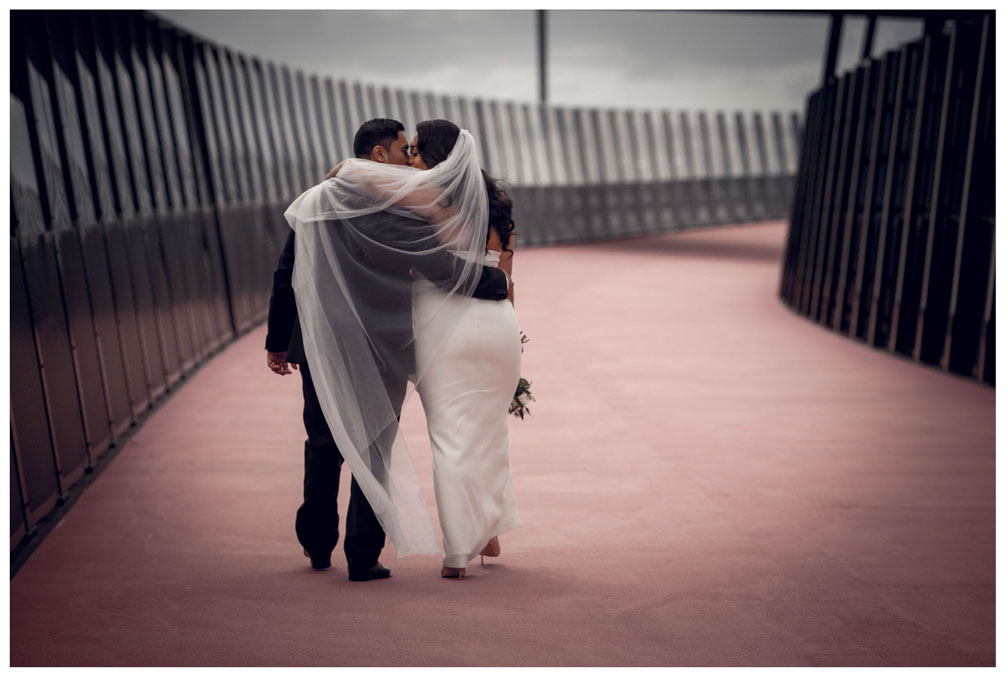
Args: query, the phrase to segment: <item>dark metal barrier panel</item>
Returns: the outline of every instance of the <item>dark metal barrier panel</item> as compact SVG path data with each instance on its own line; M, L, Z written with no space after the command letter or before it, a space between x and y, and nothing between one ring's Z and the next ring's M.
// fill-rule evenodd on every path
M56 140L60 151L60 163L63 169L62 186L69 210L70 222L53 223L57 256L78 395L89 457L92 462L107 450L111 442L110 414L111 404L107 395L108 382L98 344L100 339L96 331L81 239L78 227L83 224L92 226L96 219L91 194L75 95L69 74L73 65L71 50L60 50L64 58L56 58L53 49L57 44L56 36L49 41L35 40L32 45L52 95L49 99ZM128 420L128 412L120 401L117 416ZM41 23L45 19L41 13L33 16ZM51 32L47 24L44 30Z
M143 357L148 399L153 402L166 391L166 370L163 325L152 288L151 273L146 261L148 253L147 241L151 226L152 212L144 168L144 158L139 132L131 83L113 43L110 13L97 12L92 15L96 48L96 61L106 120L105 132L111 145L110 164L117 176L117 217L115 229L108 232L113 244L109 254L112 265L118 268L117 275L130 289L135 304L138 321L139 345Z
M168 97L173 106L173 119L185 121L176 123L175 130L185 202L193 215L192 236L194 240L189 254L199 286L200 303L209 342L207 352L211 352L232 336L234 331L231 315L228 283L221 259L219 226L211 183L208 140L204 127L204 106L199 98L196 70L192 57L192 43L173 29L162 27L161 34L164 50L164 73L168 87L181 92L181 104L177 96Z
M325 95L326 87L325 81L313 75L308 79L308 88L310 104L308 109L314 113L314 125L313 134L318 137L317 159L317 175L320 179L338 162L338 158L334 136L336 130L328 99ZM386 110L390 111L389 115L400 119L404 116L398 111L394 109L394 99L387 89L384 93L389 102L386 106Z
M411 135L417 121L438 117L452 119L475 135L485 167L513 193L518 247L631 237L733 221L782 219L791 205L797 114L576 109L443 95L323 78L242 55L182 32L147 11L44 11L11 12L11 544L13 550L61 500L79 477L177 383L228 341L265 318L274 267L289 231L282 212L297 195L321 179L336 162L352 155L352 138L359 124L374 116L402 119ZM869 267L874 246L854 237L831 247L823 296L857 333L898 320L899 340L927 361L956 365L971 361L993 375L993 263L980 270L971 262L993 242L993 208L984 203L983 165L950 164L951 149L992 143L992 112L971 103L992 89L992 61L978 77L972 71L994 37L975 31L932 48L930 77L918 98L941 106L921 119L922 134L941 129L941 141L911 159L897 144L865 171L854 220L871 223L879 201L911 210L909 218L931 220L911 233L896 226L878 237L895 251L912 253L912 267ZM880 71L863 90L873 89L872 121L905 116L915 107L892 108L887 93L922 84L917 80ZM880 312L872 288L881 269L905 282L895 310ZM906 198L876 184L913 168L919 187ZM955 186L956 200L926 203L928 184ZM820 211L815 183L803 183L803 204ZM864 277L864 286L844 286L843 263ZM931 272L958 285L946 291L923 283ZM907 141L885 130L885 121L859 133ZM823 269L804 260L794 286ZM851 146L850 154L859 159L865 146Z
M957 372L974 372L986 382L994 385L994 283L995 279L994 228L994 149L995 145L994 68L995 25L993 16L989 15L983 24L980 54L975 71L977 76L970 116L967 149L966 173L962 180L962 203L958 210L957 241L951 304L941 361L941 367Z
M73 37L72 47L76 54L76 93L80 101L81 123L86 131L85 144L97 222L92 226L79 222L91 292L92 306L103 355L107 348L108 393L114 412L118 412L122 389L113 378L116 359L120 362L125 381L125 394L129 404L128 419L117 415L112 426L114 435L119 436L149 407L148 372L141 335L140 318L136 304L117 207L119 198L127 189L126 166L114 164L124 157L121 136L109 135L110 121L117 125L118 116L111 118L106 113L107 102L103 95L90 16L71 15L68 21L72 25ZM49 16L53 24L67 13L53 12Z
M28 529L24 497L22 493L24 482L20 475L20 471L17 464L17 456L14 445L13 427L11 433L10 501L11 505L11 549L15 548L25 537Z
M876 93L873 95L874 115L870 154L866 168L866 197L860 225L860 243L852 293L849 335L867 341L870 302L875 273L884 198L886 194L886 181L895 119L897 94L905 52L891 52L880 60L880 70Z
M241 199L240 186L240 165L233 137L233 126L237 123L233 95L226 74L223 50L204 44L197 51L205 84L201 90L206 92L206 106L209 110L207 134L216 141L218 175L214 188L223 256L226 262L232 311L236 329L239 333L252 326L256 312L254 296L254 276L250 268L246 237L247 210Z
M54 450L31 313L26 293L24 271L17 239L11 238L11 267L10 271L11 305L10 363L11 369L11 423L12 447L19 472L18 478L25 516L27 530L53 509L60 496L59 472ZM12 99L12 123L15 109ZM23 185L19 189L27 191Z
M186 283L180 247L181 215L173 209L170 166L175 162L171 144L166 138L167 115L160 69L156 61L148 58L148 48L142 12L123 13L125 36L129 44L128 56L123 56L133 81L152 204L153 217L147 241L149 263L165 335L167 375L169 387L195 364L195 342L192 336L191 319L187 306Z
M241 260L248 290L250 310L249 324L256 324L263 319L268 301L268 284L271 272L266 258L265 227L265 217L262 205L262 193L255 190L259 174L254 166L258 164L256 145L250 143L252 135L247 101L248 89L241 63L229 52L223 49L218 52L222 89L227 103L228 137L233 150L234 171L236 179L234 200L237 205L236 214L241 216L240 225L235 230L243 242L236 254Z
M870 344L994 385L994 157L993 12L960 13L946 22L929 22L924 38L862 65L809 96L805 133L781 277L780 296L792 308L827 326Z
M20 253L16 267L12 265L12 279L21 270L31 328L35 339L35 364L40 374L58 481L61 493L78 479L91 464L81 406L80 381L66 308L67 304L58 248L61 233L71 228L71 217L65 189L50 88L44 72L50 66L41 41L27 40L28 31L35 30L45 36L40 13L18 14L12 22L12 103L17 97L24 108L24 121L35 121L27 130L32 150L29 162L33 164L41 205L37 207L16 203L17 198L31 199L29 191L12 192L12 224ZM40 213L43 219L33 218Z
M131 175L136 214L134 220L126 226L127 242L133 252L135 280L145 280L150 294L152 316L163 370L162 382L152 396L156 398L162 390L172 386L180 379L182 370L176 323L161 242L164 225L159 205L164 201L163 170L153 153L157 143L146 73L136 62L136 46L129 31L129 13L111 12L109 16L113 48L111 54Z
M269 175L275 171L269 142L265 139L263 114L265 109L258 86L258 74L251 61L241 57L233 57L236 81L241 106L245 146L247 150L250 183L246 193L253 208L257 230L252 236L255 256L260 307L263 311L267 308L273 271L278 250L277 235L279 225L284 222L278 202L272 193L275 189Z
M291 179L283 169L282 160L284 152L282 144L281 123L272 81L269 77L269 70L254 58L250 63L249 77L252 83L252 104L259 136L260 160L263 166L264 198L264 208L267 212L267 235L266 252L268 272L266 282L272 282L272 273L286 237L288 226L283 216L283 211L294 198Z
M313 156L313 149L308 135L309 125L305 106L304 89L304 76L302 71L291 71L285 67L281 69L284 84L283 95L288 107L293 135L293 148L295 161L299 170L300 183L297 188L304 189L318 182L321 178L314 167Z
M834 262L837 250L838 222L842 221L850 174L850 158L853 147L851 139L856 122L853 113L855 100L854 91L857 85L855 72L845 75L840 84L840 93L837 103L837 114L834 121L827 179L827 195L820 214L820 229L816 256L813 262L814 269L812 290L810 298L810 313L821 321L828 315L830 302L832 301Z
M854 88L857 92L851 101L851 106L857 107L853 141L849 143L850 152L848 169L850 185L846 194L841 192L841 203L842 215L837 218L843 222L837 227L841 232L837 235L841 241L834 264L837 268L836 277L831 279L833 298L832 316L828 310L824 316L833 328L841 332L848 332L850 325L851 299L851 279L858 251L860 229L866 210L866 197L869 187L869 179L873 162L872 158L874 121L876 117L876 110L873 104L876 100L875 91L878 85L879 61L858 67Z
M19 59L24 66L24 46L12 19L12 57L10 111L11 169L10 309L11 422L12 451L21 501L21 512L12 512L12 543L21 521L25 532L54 507L60 495L59 468L51 433L51 424L42 376L42 365L38 349L38 335L28 297L21 243L22 236L34 240L44 233L45 227L36 157L38 145L30 136L31 106L27 96L27 72L18 66Z
M158 26L138 13L134 18L133 28L138 34L137 41L145 43L147 48L139 53L147 69L159 143L160 159L164 166L165 194L167 201L162 203L161 212L167 228L162 231L162 245L168 269L170 287L172 291L183 371L189 372L195 363L206 356L209 339L199 297L199 283L191 256L197 251L194 227L198 222L198 216L184 198L182 162L191 162L186 151L184 156L179 153L176 140L176 133L186 137L180 121L176 119L183 108L177 77L173 79L172 67L163 56L161 32Z

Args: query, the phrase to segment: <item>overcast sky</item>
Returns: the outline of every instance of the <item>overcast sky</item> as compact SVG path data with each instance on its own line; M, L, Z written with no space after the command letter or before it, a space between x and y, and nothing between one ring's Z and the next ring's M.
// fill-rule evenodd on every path
M556 10L548 12L550 103L609 107L750 110L804 110L806 94L818 85L828 25L826 17L730 12ZM495 11L217 10L176 10L156 12L170 21L215 43L321 75L440 93L534 102L538 98L534 10ZM876 31L875 54L920 36L921 22L880 20ZM859 57L865 22L857 18L845 20L840 69L850 68Z

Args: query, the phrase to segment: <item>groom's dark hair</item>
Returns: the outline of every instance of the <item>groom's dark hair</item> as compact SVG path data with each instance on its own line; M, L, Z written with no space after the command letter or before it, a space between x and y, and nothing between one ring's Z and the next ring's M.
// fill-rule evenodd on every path
M355 135L353 146L354 155L358 158L368 158L375 145L380 145L390 151L391 144L397 139L399 131L405 131L404 124L396 120L384 118L376 118L368 121L361 125Z

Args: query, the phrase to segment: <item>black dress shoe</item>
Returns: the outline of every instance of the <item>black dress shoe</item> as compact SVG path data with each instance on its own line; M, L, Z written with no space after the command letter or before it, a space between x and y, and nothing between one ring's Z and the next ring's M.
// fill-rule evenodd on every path
M327 555L323 557L317 557L313 556L305 549L303 549L304 555L310 559L312 568L316 570L324 570L331 567L331 556Z
M352 581L368 581L378 579L390 578L390 569L383 566L380 562L376 562L376 564L369 568L362 571L349 571L349 579Z

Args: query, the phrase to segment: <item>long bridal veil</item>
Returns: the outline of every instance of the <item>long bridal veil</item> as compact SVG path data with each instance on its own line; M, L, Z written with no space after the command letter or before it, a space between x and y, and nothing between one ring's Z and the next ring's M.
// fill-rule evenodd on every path
M355 159L347 161L337 176L307 190L290 205L284 215L296 235L293 285L304 338L305 353L318 397L335 442L400 557L413 553L440 554L438 542L410 455L397 422L408 373L422 381L426 366L415 364L410 292L415 275L425 275L449 294L471 295L481 275L488 220L487 195L472 135L462 130L449 157L428 171ZM419 321L435 344L452 331L451 321L436 313Z

